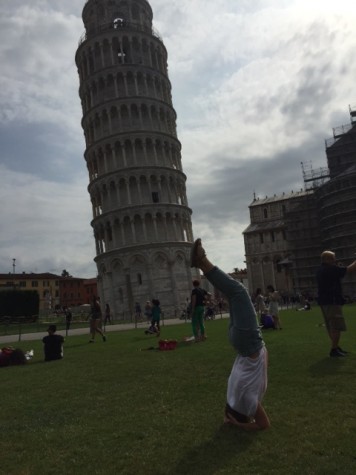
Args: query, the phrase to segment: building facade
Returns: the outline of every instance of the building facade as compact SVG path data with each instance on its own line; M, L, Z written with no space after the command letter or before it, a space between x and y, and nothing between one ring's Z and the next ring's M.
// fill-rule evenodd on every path
M93 295L97 296L97 283L96 278L90 279L72 277L72 276L65 277L50 273L28 273L24 272L19 274L14 273L0 274L0 289L35 290L39 296L39 311L53 311L58 308L78 306L91 303Z
M168 76L166 49L159 35L152 26L153 12L147 0L87 0L82 13L85 30L76 53L76 61L80 82L79 92L83 113L82 126L84 131L86 146L84 155L89 175L89 191L93 213L92 225L96 244L96 261L98 272L98 287L101 300L109 303L114 314L120 315L133 312L135 303L158 297L167 314L180 307L190 293L192 274L189 264L189 252L193 240L191 214L186 194L186 180L181 161L181 146L176 133L176 114L172 104L171 85Z
M34 290L38 292L39 298L39 307L40 311L53 309L60 304L60 290L59 292L61 276L50 273L26 273L24 272L19 274L16 273L0 274L0 288L23 290Z
M59 285L60 307L70 307L79 306L86 303L91 303L87 301L87 297L86 292L85 283L87 279L79 278L69 276L60 278Z
M327 167L316 171L302 169L305 187L301 191L262 199L255 198L249 207L250 211L250 224L244 232L246 262L248 271L249 289L252 294L259 287L264 289L270 284L287 296L302 294L312 297L316 295L315 272L320 263L320 255L323 250L329 249L335 252L338 260L343 265L349 265L355 258L356 240L356 108L350 107L350 124L333 129L333 138L325 140L327 161ZM356 280L354 276L347 276L343 283L344 294L351 297L356 295Z
M335 252L339 263L343 265L348 265L355 259L356 245L356 130L356 106L349 106L350 118L350 123L333 129L333 137L325 141L327 161L330 176L330 180L322 186L316 188L315 193L319 215L322 249L330 249ZM352 297L356 295L356 278L354 274L343 278L343 288L345 295Z
M306 212L304 216L298 210L308 199L313 192L299 191L279 196L267 197L263 199L256 198L249 207L250 211L250 224L244 232L245 251L248 276L249 290L252 295L258 287L265 290L268 285L272 285L283 293L289 294L294 293L294 288L296 284L292 279L292 268L297 256L301 267L304 254L303 246L306 242L306 234L312 231L307 227Z
M93 296L94 297L98 296L97 279L95 278L91 278L93 279L85 279L84 284L84 293L85 297L84 300L86 301L82 302L86 304L91 304L93 300ZM103 310L104 308L105 302L103 302Z

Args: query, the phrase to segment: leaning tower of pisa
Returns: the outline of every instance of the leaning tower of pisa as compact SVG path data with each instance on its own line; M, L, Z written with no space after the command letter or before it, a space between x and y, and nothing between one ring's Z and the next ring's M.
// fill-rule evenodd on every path
M189 252L193 240L191 214L186 195L186 176L183 172L181 161L181 146L176 133L176 114L172 105L171 88L167 70L167 51L159 35L152 26L153 12L147 0L87 0L82 13L85 31L80 40L75 58L80 80L79 93L83 110L82 126L84 131L86 147L84 155L89 175L89 191L93 213L92 225L95 238L99 293L103 303L109 303L116 316L120 318L130 316L137 301L142 306L149 299L158 298L167 314L172 315L180 309L190 294L192 274L189 263Z

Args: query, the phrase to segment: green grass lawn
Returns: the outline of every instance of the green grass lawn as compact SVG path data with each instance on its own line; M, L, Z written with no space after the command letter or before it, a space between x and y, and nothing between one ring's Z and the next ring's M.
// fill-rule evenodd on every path
M222 424L227 380L235 355L227 340L227 320L207 321L208 341L198 344L179 344L175 351L163 352L144 349L157 344L157 338L144 335L143 329L108 334L108 341L104 344L99 338L94 345L88 345L88 335L67 337L65 344L65 359L44 364L41 342L22 342L18 345L25 350L35 349L35 358L25 367L1 368L0 475L7 475L160 474L231 474L254 475L263 474L356 475L356 306L345 306L348 330L343 337L341 345L352 353L343 359L329 359L329 344L318 308L309 312L281 311L283 331L264 331L264 337L270 355L269 384L264 404L272 424L271 430L249 434L238 428ZM191 334L190 324L164 327L162 337L180 339Z

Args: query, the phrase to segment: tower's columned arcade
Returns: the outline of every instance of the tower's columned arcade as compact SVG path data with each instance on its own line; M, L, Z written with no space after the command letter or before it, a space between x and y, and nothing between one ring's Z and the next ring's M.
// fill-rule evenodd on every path
M172 105L171 84L168 77L167 52L159 35L152 26L152 10L147 0L87 0L82 13L85 31L79 42L76 59L80 82L79 92L83 113L82 123L86 144L85 156L89 177L88 189L92 205L93 218L92 225L94 232L101 299L110 304L114 313L119 316L132 312L136 301L142 303L154 297L159 298L165 311L172 314L180 309L190 294L192 274L189 264L190 247L193 240L191 213L186 194L186 176L183 172L181 160L181 145L176 134L176 113Z

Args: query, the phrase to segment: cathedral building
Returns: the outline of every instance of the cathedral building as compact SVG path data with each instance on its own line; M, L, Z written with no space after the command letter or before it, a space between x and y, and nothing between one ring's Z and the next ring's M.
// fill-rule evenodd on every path
M320 255L323 250L335 251L339 264L348 266L355 258L356 243L356 107L350 107L350 123L333 129L333 138L325 140L327 166L317 171L303 169L304 189L297 192L261 199L255 198L250 205L250 224L244 232L246 262L248 271L249 289L252 294L259 287L265 290L267 285L271 284L286 296L301 294L312 296L316 296L316 285L315 274L320 261ZM347 298L356 296L356 276L347 276L344 280L343 289Z
M87 0L82 13L85 32L81 38L75 57L80 83L79 93L83 114L82 123L86 146L84 155L89 175L88 189L92 205L93 215L92 225L95 239L99 294L103 304L109 303L114 315L125 317L133 312L136 302L140 304L157 297L166 313L172 315L181 308L191 291L192 271L189 264L190 247L193 240L191 214L186 193L186 176L183 171L181 157L181 145L176 134L176 113L173 107L167 64L167 52L159 33L152 27L153 13L147 0Z

